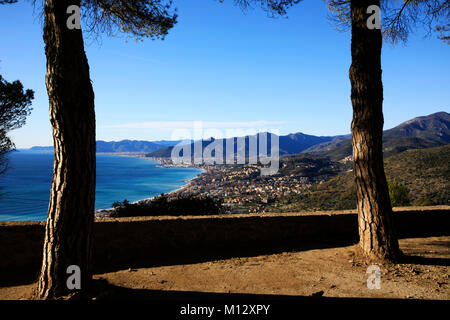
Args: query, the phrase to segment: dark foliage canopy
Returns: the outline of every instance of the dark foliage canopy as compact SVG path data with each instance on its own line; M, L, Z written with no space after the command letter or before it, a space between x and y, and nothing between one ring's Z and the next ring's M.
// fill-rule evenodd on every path
M79 0L81 12L81 19L83 31L89 36L96 38L101 34L105 34L109 36L115 36L119 34L125 34L137 40L142 40L143 38L160 39L164 39L168 32L177 22L177 13L172 0ZM44 4L45 0L31 0L36 7L41 8L37 11L43 12ZM17 0L0 0L0 4L7 3L12 3Z
M182 196L169 199L165 193L148 201L143 201L136 203L131 203L126 200L122 202L116 202L112 204L115 210L111 215L111 217L153 216L162 216L166 215L173 216L198 215L211 215L220 214L222 211L222 201L208 197Z
M428 35L437 31L439 39L450 44L450 0L381 0L381 5L382 31L385 40L395 43L400 41L405 42L410 34L420 27L424 29ZM244 9L250 8L256 6L261 8L273 16L282 15L286 15L288 9L302 1L303 0L233 0L235 4ZM349 30L351 25L350 18L350 6L351 0L323 0L330 11L329 17L338 30L345 31ZM218 0L222 3L226 0Z
M439 32L438 38L445 42L450 43L449 31L450 31L450 0L404 0L400 1L394 0L381 0L381 27L384 39L392 43L402 42L406 42L410 33L416 31L416 29L421 28L429 35L433 32ZM330 18L340 30L346 30L350 28L350 4L351 0L325 0L331 13Z
M6 169L6 161L4 156L10 151L14 149L14 144L6 134L11 130L19 128L25 124L26 118L30 113L32 109L30 108L31 102L34 97L34 92L29 89L25 91L21 82L17 80L11 83L10 83L3 79L0 74L0 173L3 173Z
M86 31L92 33L98 34L104 32L109 35L113 35L117 33L125 33L137 39L148 38L154 39L157 38L164 39L168 32L177 22L177 15L176 10L173 6L172 0L82 0L81 5L83 9L83 16L86 26Z
M234 0L234 3L243 9L252 8L252 3L256 6L261 8L273 16L278 15L285 15L288 9L302 1L303 0ZM222 3L226 0L219 0L220 3Z

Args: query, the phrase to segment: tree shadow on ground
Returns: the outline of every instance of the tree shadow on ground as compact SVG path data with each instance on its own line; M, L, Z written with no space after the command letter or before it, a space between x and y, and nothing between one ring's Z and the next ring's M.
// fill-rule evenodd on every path
M248 245L236 246L232 246L228 248L216 248L212 247L175 249L150 252L141 251L139 250L131 255L127 255L116 257L112 263L107 263L110 261L102 261L102 257L94 257L94 273L97 274L120 271L120 270L159 267L163 266L193 264L235 258L248 258L262 255L279 254L285 252L298 252L350 246L357 244L356 239L346 239L342 238L325 241L313 241L301 243L294 243L291 241L281 241L263 246ZM39 269L36 265L34 269L26 268L11 268L4 270L0 273L0 286L11 286L31 284L37 280L39 273ZM411 264L435 266L450 266L450 258L432 257L428 257L413 255L404 255L398 263L401 264Z
M285 252L300 252L309 250L335 248L350 246L356 243L355 239L344 239L340 239L309 241L310 242L296 243L292 241L276 241L259 246L255 243L247 244L243 243L239 246L231 245L228 247L216 247L213 245L195 247L179 248L167 248L164 250L149 252L137 252L127 257L115 257L114 263L107 263L107 261L102 261L94 266L95 273L104 273L117 271L130 268L148 268L175 265L193 264L235 258L246 258L264 255L279 254Z
M125 252L121 255L117 255L110 259L104 256L93 256L94 273L97 274L120 271L120 270L158 267L176 265L193 264L226 259L254 257L262 255L277 254L285 252L298 252L317 249L323 249L350 246L356 243L354 239L341 238L327 241L321 240L299 243L292 241L275 241L270 244L259 246L255 244L244 243L240 246L220 247L215 247L210 245L196 248L174 248L167 247L162 250L149 252L137 246L133 252ZM0 287L30 284L38 280L40 265L37 264L32 266L8 268L0 269Z
M292 317L292 311L297 313L302 303L313 306L318 303L332 307L349 307L354 308L356 302L359 305L377 306L384 305L388 306L397 305L413 306L419 303L445 303L445 301L433 300L402 299L382 298L357 298L359 297L345 298L318 296L273 295L267 294L221 293L211 292L186 291L138 289L134 289L122 287L110 284L105 279L95 280L92 293L97 301L144 301L169 302L173 312L179 312L180 307L185 306L189 303L199 303L217 305L220 303L270 304L273 310L275 310L278 316L281 312ZM91 296L83 298L92 299L92 294ZM163 303L161 307L165 307Z
M255 294L227 293L202 292L190 291L159 290L127 288L111 284L105 279L93 280L93 289L91 293L80 299L91 299L95 296L95 300L161 300L185 302L186 301L204 301L227 300L243 300L252 301L257 299L260 300L294 300L300 298L299 296L279 295ZM74 296L74 300L80 297Z
M414 264L428 266L450 266L450 258L428 257L419 256L411 255L405 255L400 259L399 263L402 264Z

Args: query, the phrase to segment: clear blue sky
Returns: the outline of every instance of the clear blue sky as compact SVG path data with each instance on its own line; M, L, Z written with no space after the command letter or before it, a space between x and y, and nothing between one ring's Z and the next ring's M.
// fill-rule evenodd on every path
M147 40L140 42L103 36L100 43L87 40L86 46L96 98L97 138L108 141L126 139L153 140L170 139L174 129L189 125L189 121L204 121L206 126L222 129L229 127L237 128L276 129L282 134L297 132L318 135L349 134L352 114L348 69L350 65L350 33L338 33L327 19L327 10L323 1L307 0L289 11L288 18L269 19L260 9L250 10L244 14L228 0L221 6L218 1L175 0L179 13L179 22L163 42ZM390 128L414 117L441 111L450 111L450 47L438 40L434 34L427 39L420 33L411 37L406 45L384 45L382 60L383 72L385 129ZM48 101L45 86L45 62L41 19L28 0L14 5L0 6L0 73L9 81L20 79L25 87L35 90L34 110L23 128L13 131L11 135L18 148L52 144L48 112Z

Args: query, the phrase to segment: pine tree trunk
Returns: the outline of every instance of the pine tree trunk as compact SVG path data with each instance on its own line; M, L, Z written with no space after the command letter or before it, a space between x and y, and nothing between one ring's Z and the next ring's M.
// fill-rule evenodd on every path
M68 293L66 282L68 277L67 268L71 265L78 265L81 270L81 290L88 288L91 278L91 232L94 219L95 185L96 164L94 95L90 79L88 62L85 54L82 33L79 29L70 30L65 23L69 16L66 12L69 5L80 5L80 0L45 0L45 15L44 38L47 63L46 83L49 99L50 118L53 129L54 149L54 165L43 255L43 262L38 287L39 298L54 298Z
M351 84L351 99L353 107L353 118L351 128L352 135L354 168L357 190L357 202L360 245L363 251L369 258L377 260L396 260L400 255L398 241L395 234L392 211L384 168L382 148L383 114L382 110L383 94L381 60L382 37L380 29L370 29L366 26L369 15L365 12L370 5L380 5L380 1L368 0L351 0L352 39L351 46L352 62L349 73Z

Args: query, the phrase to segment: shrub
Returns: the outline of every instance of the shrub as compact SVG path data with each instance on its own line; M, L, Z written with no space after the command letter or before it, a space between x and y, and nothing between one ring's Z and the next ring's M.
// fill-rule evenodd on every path
M394 180L388 180L389 196L390 196L391 204L393 207L402 206L406 206L410 204L409 196L409 192L406 186L397 182Z
M433 204L432 200L428 197L426 196L419 199L414 202L414 205L419 206L432 206Z
M109 216L116 217L149 216L157 216L170 215L174 216L193 215L213 215L222 213L222 202L210 197L204 197L184 196L170 199L165 195L164 194L147 201L142 201L135 203L129 203L126 199L122 202L113 202L114 212Z

